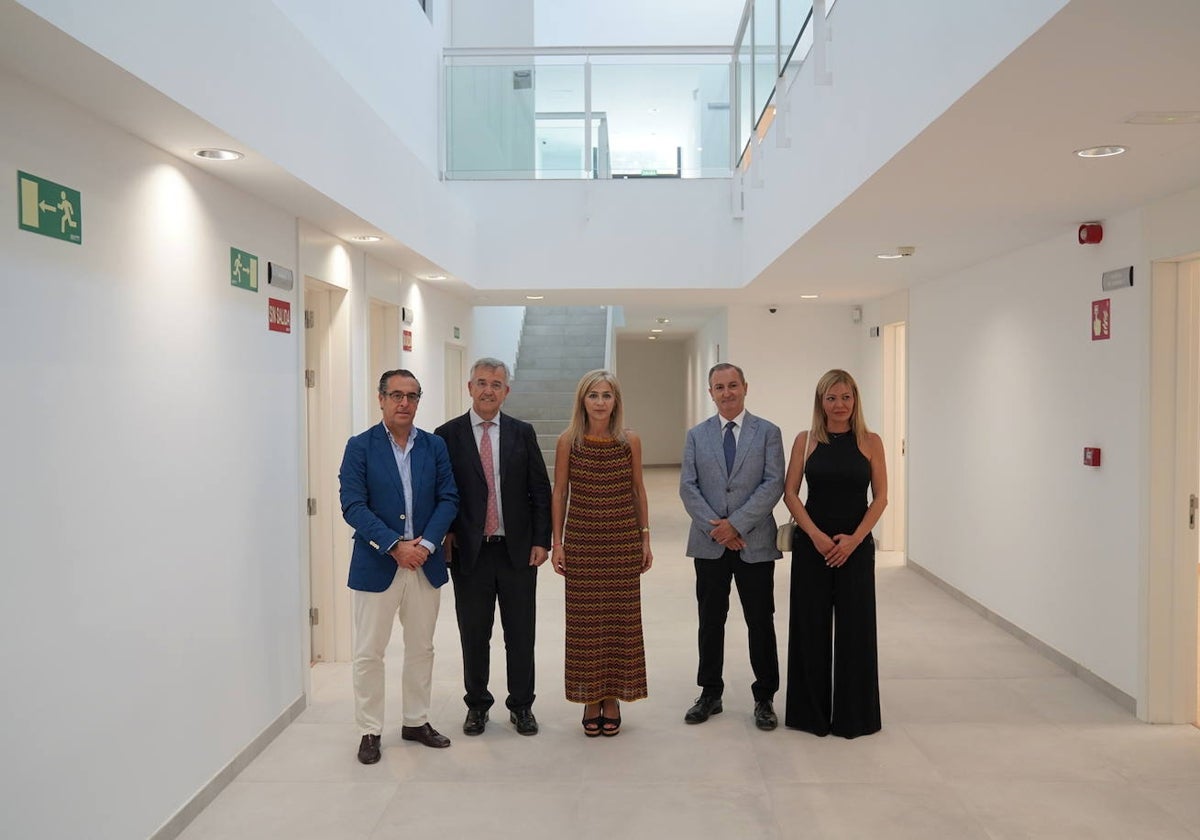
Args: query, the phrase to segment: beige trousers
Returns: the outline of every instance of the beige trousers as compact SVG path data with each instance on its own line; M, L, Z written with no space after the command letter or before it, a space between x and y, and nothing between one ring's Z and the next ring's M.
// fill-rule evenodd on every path
M433 661L434 657L433 637L441 600L441 590L433 587L421 571L398 568L391 586L383 592L353 591L354 640L353 645L353 678L356 720L361 734L382 735L384 720L385 681L384 656L397 616L403 628L404 656L402 676L403 726L420 726L427 722L431 699Z

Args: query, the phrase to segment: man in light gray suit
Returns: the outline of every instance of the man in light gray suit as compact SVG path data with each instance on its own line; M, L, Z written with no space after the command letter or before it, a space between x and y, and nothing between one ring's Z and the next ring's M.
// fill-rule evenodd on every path
M774 561L782 556L775 543L776 531L773 509L783 494L784 458L780 428L744 410L747 383L740 367L722 362L709 370L709 392L719 412L688 431L681 470L680 497L692 520L686 554L694 559L699 619L699 663L697 680L702 693L685 715L686 723L697 724L722 711L724 635L731 585L735 581L748 629L750 660L755 679L752 685L755 725L762 730L774 730L779 722L771 704L779 685L778 653L774 628Z

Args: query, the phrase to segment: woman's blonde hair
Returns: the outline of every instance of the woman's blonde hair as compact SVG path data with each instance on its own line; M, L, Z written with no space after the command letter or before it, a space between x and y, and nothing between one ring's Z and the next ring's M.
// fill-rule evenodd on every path
M614 397L613 409L609 419L608 435L624 443L627 441L624 429L623 410L623 402L619 383L614 374L606 370L598 369L586 373L580 380L576 390L574 408L567 433L573 447L581 443L587 429L588 419L584 401L587 394L601 382L606 382L611 386Z
M834 369L829 371L820 378L816 386L815 392L812 424L810 432L810 439L823 443L829 443L825 412L823 406L823 399L833 386L843 384L850 388L854 401L854 405L850 420L850 429L854 434L860 448L865 446L869 433L863 414L859 390L853 377L846 370Z

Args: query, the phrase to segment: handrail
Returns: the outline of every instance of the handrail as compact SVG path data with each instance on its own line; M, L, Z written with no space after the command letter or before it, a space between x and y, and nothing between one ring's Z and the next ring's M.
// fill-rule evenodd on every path
M464 57L501 57L513 55L524 56L594 56L604 55L625 56L648 55L716 55L729 57L732 53L729 45L708 45L680 46L639 46L635 47L600 46L500 47L443 47L443 54L445 58Z

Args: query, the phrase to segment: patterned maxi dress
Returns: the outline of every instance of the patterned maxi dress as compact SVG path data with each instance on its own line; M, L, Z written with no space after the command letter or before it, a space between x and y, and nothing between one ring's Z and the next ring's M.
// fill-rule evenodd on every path
M648 696L640 599L642 542L634 500L631 453L628 445L618 440L587 437L571 450L569 468L570 493L565 525L566 572L565 577L565 691L567 700L592 704L610 696L630 702Z

